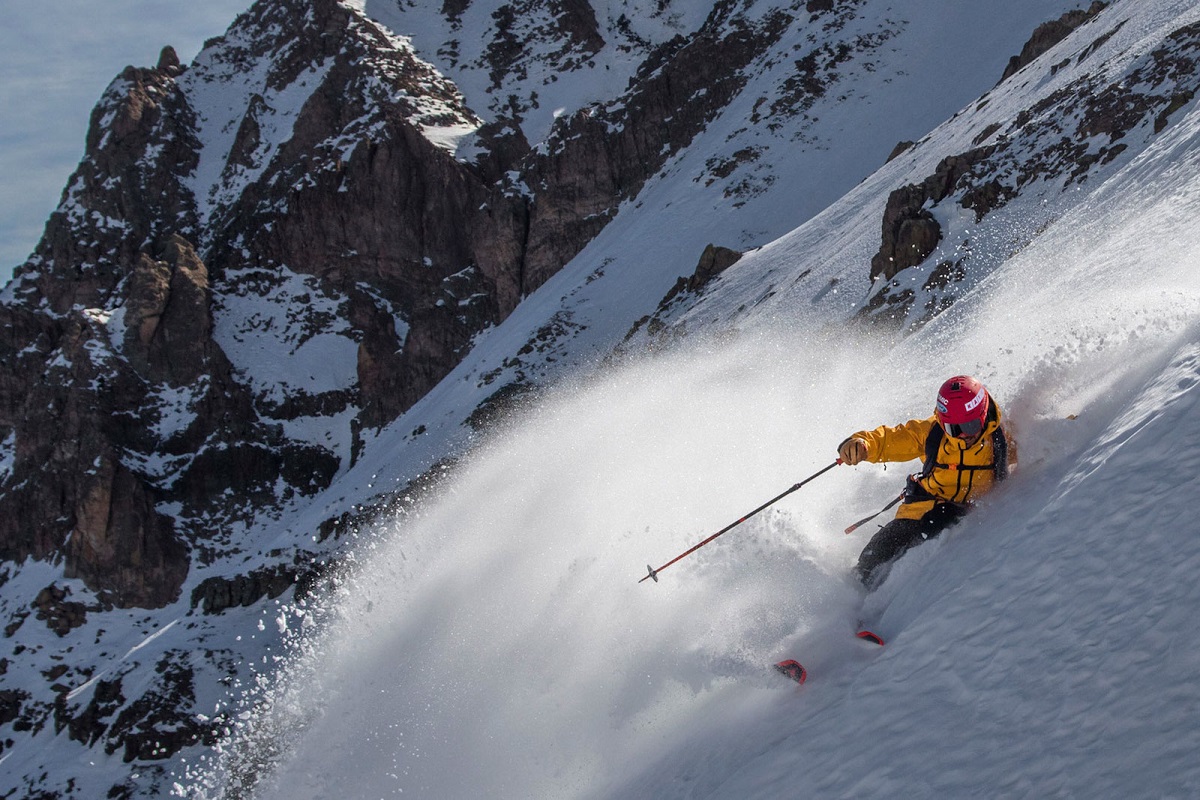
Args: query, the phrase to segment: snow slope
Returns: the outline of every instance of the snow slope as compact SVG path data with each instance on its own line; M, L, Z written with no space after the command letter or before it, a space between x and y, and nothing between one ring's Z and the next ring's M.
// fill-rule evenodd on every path
M397 525L348 594L344 622L299 671L306 679L273 714L321 709L265 797L390 796L400 790L422 796L584 797L965 796L973 794L1189 796L1200 788L1195 717L1200 647L1181 636L1200 601L1192 576L1200 556L1191 506L1198 474L1200 351L1194 286L1191 311L1160 332L1138 331L1135 303L1070 349L1034 304L1016 320L1027 348L1037 341L1041 355L998 358L1022 433L1023 465L1012 485L952 534L909 555L866 609L890 644L878 652L849 638L861 601L845 574L862 541L841 536L840 527L894 493L902 473L863 467L829 476L666 572L658 584L636 584L646 561L657 564L826 462L854 416L895 421L925 409L902 398L920 392L924 378L895 364L929 355L913 343L874 356L764 337L634 367L550 401L519 430L482 452L435 509ZM803 659L814 678L799 691L770 674L765 665L788 654ZM859 400L849 379L858 372L897 389ZM1130 213L1125 236L1148 220ZM1087 272L1087 250L1073 271Z
M1112 164L1062 216L1043 218L1036 199L1007 210L1012 226L1036 218L1042 233L1009 255L950 311L906 339L858 339L829 324L829 308L801 298L839 274L826 272L736 318L737 330L717 325L681 346L562 383L512 427L482 445L433 504L384 526L364 551L362 568L332 609L325 635L298 639L289 666L266 681L239 731L215 756L180 778L178 794L210 798L245 781L248 766L274 765L257 796L582 797L721 797L1193 796L1200 794L1198 645L1184 633L1199 604L1200 541L1192 505L1200 479L1200 241L1200 114L1193 101L1149 147ZM900 487L905 468L839 468L647 583L644 564L658 565L831 461L837 441L860 427L928 415L939 380L960 370L981 376L1010 417L1019 437L1021 462L1015 478L954 531L904 557L880 591L864 599L846 573L871 530L843 537L844 525L883 505ZM774 269L780 281L840 260L839 224L862 209L854 196L739 263L715 289L709 312ZM766 666L787 655L803 660L813 677L802 689L780 680ZM862 616L890 642L882 651L849 636ZM635 258L647 240L633 237L624 257ZM284 609L307 620L313 608Z

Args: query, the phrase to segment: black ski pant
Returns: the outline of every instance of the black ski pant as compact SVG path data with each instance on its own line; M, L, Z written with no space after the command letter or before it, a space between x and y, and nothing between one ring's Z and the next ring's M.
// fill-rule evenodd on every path
M898 518L883 526L873 537L861 553L854 571L859 580L870 590L876 588L886 576L892 563L912 547L936 536L963 516L967 512L965 507L950 503L938 503L934 508L919 519Z

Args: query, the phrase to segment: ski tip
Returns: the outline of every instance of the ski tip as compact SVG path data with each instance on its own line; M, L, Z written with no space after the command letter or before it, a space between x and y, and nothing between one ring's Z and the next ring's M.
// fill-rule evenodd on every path
M807 678L807 672L803 666L794 660L789 659L780 662L774 665L775 670L799 684L803 685Z
M856 633L856 637L873 643L880 646L884 646L884 641L880 636L869 630L860 630Z

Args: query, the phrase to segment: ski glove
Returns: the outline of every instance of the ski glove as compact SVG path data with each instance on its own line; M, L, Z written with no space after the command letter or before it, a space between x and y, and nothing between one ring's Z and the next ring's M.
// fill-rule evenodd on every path
M845 464L853 466L867 459L867 444L861 439L851 437L842 442L838 449L838 453L839 457Z

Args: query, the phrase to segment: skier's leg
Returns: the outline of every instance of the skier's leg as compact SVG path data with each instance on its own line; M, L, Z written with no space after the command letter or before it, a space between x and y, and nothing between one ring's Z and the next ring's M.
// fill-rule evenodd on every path
M861 553L854 571L859 580L869 589L875 588L883 579L888 571L884 568L914 545L924 540L922 536L923 520L907 519L894 519L875 534Z
M961 518L967 512L964 507L948 503L940 503L918 520L898 518L884 526L875 534L861 554L854 570L856 575L868 589L873 589L881 583L888 571L887 567L910 548L936 536Z
M967 509L963 506L950 503L939 503L920 519L920 533L922 541L934 538L947 528L961 519L965 514Z

